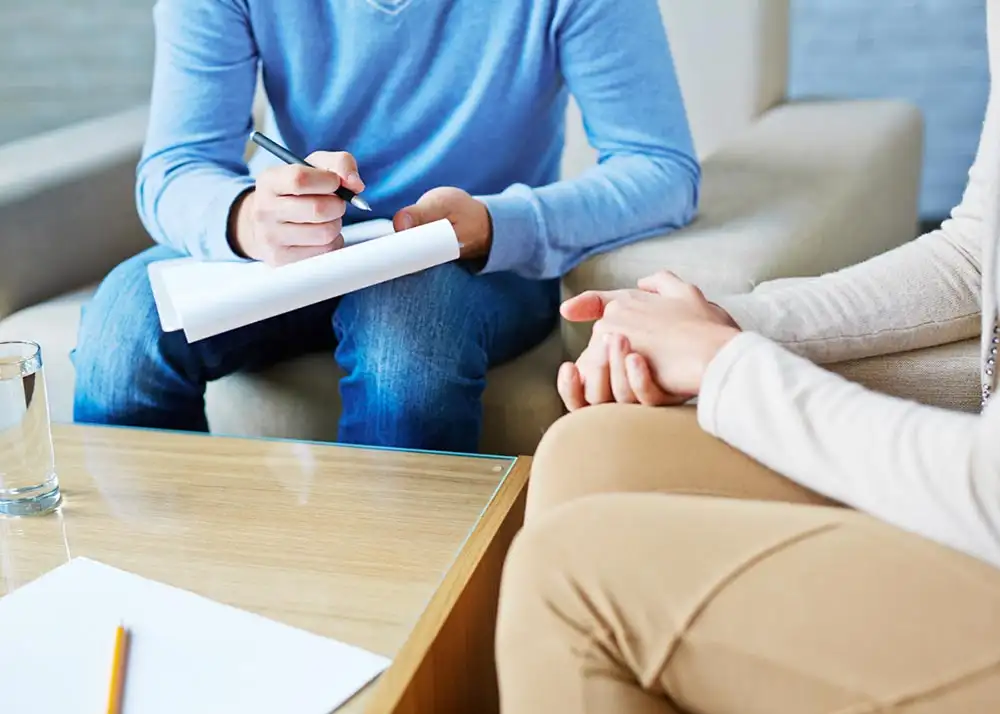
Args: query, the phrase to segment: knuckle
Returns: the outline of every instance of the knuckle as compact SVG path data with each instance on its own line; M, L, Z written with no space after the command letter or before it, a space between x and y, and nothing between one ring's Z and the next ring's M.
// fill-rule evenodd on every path
M314 151L304 158L309 163L316 165L320 165L327 161L330 154L330 152L322 151Z
M281 258L283 253L278 246L277 246L269 242L264 245L262 252L262 256L265 262L269 264L278 265L282 263Z
M264 248L266 250L277 243L274 231L270 223L265 222L255 228L255 234L259 242Z
M309 208L308 211L309 221L315 223L321 223L327 219L326 211L324 209L323 199L317 197L308 199Z
M330 155L330 159L336 163L343 166L352 166L356 163L353 155L348 152L342 151L335 152Z
M335 152L323 151L317 151L310 155L306 160L313 165L329 171L338 172L345 172L348 170L353 170L356 164L354 157L350 153L342 151Z
M325 235L327 245L335 243L342 233L342 220L336 220L324 225L324 237Z
M275 185L280 183L288 172L288 167L283 165L281 166L274 166L264 169L257 178L255 194L260 195L262 191L271 194L275 193Z
M273 207L270 199L264 195L260 195L251 208L251 216L254 222L260 224L267 223L273 216Z
M702 291L696 286L689 284L684 284L683 289L685 296L690 298L699 299L702 297Z
M301 167L296 166L289 169L291 169L289 182L293 189L300 190L308 187L310 180L308 172Z
M449 205L458 198L465 195L465 192L457 188L451 187L437 187L425 193L421 198L418 203L435 206L442 207Z

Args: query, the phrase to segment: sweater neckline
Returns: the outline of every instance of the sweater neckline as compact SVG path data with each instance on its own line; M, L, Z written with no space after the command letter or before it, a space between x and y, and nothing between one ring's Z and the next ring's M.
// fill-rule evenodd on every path
M408 8L412 4L413 0L364 0L375 9L390 16L394 16L398 15Z

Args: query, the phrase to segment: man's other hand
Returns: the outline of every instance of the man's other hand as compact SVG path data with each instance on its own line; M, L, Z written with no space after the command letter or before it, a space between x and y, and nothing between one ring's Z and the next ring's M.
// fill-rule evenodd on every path
M488 256L492 240L492 225L487 206L461 189L449 187L440 187L428 191L414 204L398 211L393 220L395 230L398 232L444 219L449 220L453 226L461 246L461 259L481 259Z

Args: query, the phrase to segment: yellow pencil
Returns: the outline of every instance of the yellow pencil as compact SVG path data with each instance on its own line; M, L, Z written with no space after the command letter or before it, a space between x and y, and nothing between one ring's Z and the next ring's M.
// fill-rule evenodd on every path
M119 625L116 632L115 645L107 710L107 714L122 714L122 703L127 665L129 638L129 632L123 625Z

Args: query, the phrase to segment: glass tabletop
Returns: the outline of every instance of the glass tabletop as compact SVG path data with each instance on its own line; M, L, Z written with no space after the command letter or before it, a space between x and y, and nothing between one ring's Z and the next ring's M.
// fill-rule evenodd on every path
M54 429L57 468L64 495L63 507L49 516L0 520L0 597L74 557L83 556L320 634L346 641L391 657L397 651L516 460L508 457L443 454L385 449L372 449L283 440L225 438L146 430L56 425Z

